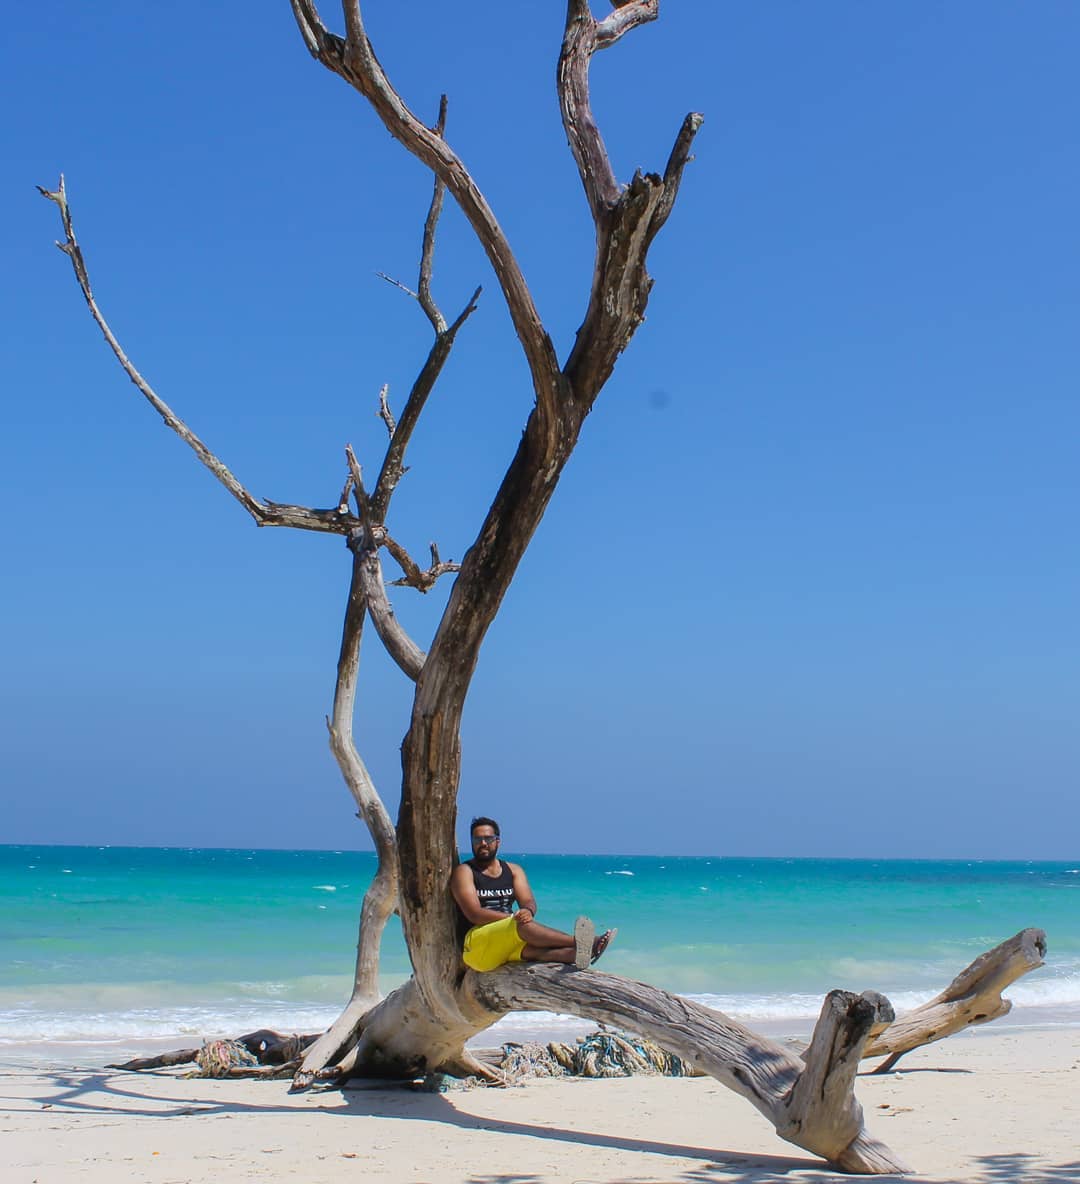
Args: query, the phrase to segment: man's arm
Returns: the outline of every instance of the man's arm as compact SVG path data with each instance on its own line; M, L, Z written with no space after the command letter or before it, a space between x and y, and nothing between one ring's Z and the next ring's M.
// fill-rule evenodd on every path
M508 863L512 873L512 880L514 895L520 910L527 911L530 915L527 920L533 919L537 911L537 904L534 896L524 871L520 865Z
M464 864L459 864L452 873L450 884L451 894L469 923L475 926L505 919L506 913L484 908L480 903L470 868Z

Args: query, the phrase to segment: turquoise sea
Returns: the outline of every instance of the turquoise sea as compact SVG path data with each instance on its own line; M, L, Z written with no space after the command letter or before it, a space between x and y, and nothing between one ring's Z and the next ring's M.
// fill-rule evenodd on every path
M1048 965L1011 987L1015 1018L1030 1023L1080 1023L1080 863L904 861L522 855L506 854L524 864L540 904L541 921L567 929L579 911L620 930L602 968L681 992L752 1024L797 1031L807 1028L827 989L881 989L900 1011L932 996L979 953L1030 924L1048 931ZM375 865L372 855L354 852L0 846L0 1057L41 1045L124 1049L270 1026L287 1031L314 1031L332 1021L350 988L360 899ZM542 1030L581 1031L581 1025L552 1016L505 1020L486 1042ZM394 920L385 943L382 968L386 990L408 976L407 956Z

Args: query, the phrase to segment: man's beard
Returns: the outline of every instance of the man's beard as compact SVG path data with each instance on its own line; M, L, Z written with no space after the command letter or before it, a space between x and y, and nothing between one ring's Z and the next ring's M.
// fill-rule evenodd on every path
M479 868L483 869L491 866L497 858L497 852L490 855L479 854L474 851L474 864Z

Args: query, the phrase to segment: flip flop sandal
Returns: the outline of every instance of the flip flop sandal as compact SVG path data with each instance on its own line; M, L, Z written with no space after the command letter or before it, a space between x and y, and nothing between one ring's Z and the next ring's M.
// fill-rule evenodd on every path
M606 931L596 939L591 957L590 964L595 963L603 954L615 938L618 932L617 927Z
M593 954L595 943L595 927L592 921L586 916L579 916L575 922L574 931L575 953L574 965L579 969L586 969L594 959Z

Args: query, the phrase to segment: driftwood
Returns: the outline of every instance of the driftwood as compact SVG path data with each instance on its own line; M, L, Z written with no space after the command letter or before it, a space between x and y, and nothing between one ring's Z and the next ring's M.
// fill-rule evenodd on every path
M506 968L490 974L467 974L468 989L485 1007L505 1012L523 1008L561 1011L594 1019L641 1034L748 1099L773 1125L780 1137L810 1151L844 1171L880 1174L907 1170L901 1160L864 1130L862 1110L852 1093L855 1071L872 1024L893 1016L885 998L834 990L827 996L806 1059L754 1033L723 1014L641 983L607 974L552 967Z
M612 975L555 966L509 967L487 974L467 973L462 991L488 1016L521 1009L550 1010L591 1018L649 1039L699 1074L712 1076L748 1099L788 1141L818 1154L840 1169L860 1173L886 1173L906 1170L893 1152L867 1134L853 1088L859 1061L893 1051L890 1060L968 1026L1005 1015L1012 1005L1000 995L1005 986L1042 964L1047 945L1042 930L1028 929L980 956L931 1002L896 1020L887 998L871 990L859 995L838 989L827 995L810 1044L800 1053L759 1036L728 1016L648 985ZM315 1047L316 1036L288 1037L264 1030L238 1038L266 1068L236 1068L223 1075L235 1077L281 1077L298 1061L280 1062L304 1046ZM419 1057L407 1072L399 1063L388 1076L359 1064L355 1046L344 1062L322 1071L311 1079L342 1086L361 1079L371 1086L424 1077L430 1067ZM442 1063L440 1071L474 1075L496 1084L504 1083L497 1053L488 1050L471 1054L457 1064ZM191 1049L109 1067L136 1070L194 1061L199 1050Z
M456 803L461 767L460 726L466 698L484 640L601 390L643 321L653 282L646 267L649 248L672 212L702 117L693 111L682 120L662 172L636 172L624 185L615 178L590 102L591 58L659 16L659 0L612 0L612 12L596 18L587 0L568 0L557 73L558 106L595 230L595 254L584 316L566 360L560 360L496 215L446 136L446 98L433 127L421 121L391 84L368 38L359 0L341 0L342 33L328 29L313 0L289 0L301 35L312 57L367 101L390 134L430 169L435 178L415 292L392 280L416 300L435 337L399 416L393 414L384 386L378 405L390 442L371 488L351 447L345 446L345 471L333 474L333 509L309 508L257 499L156 392L125 354L99 308L75 232L63 180L55 191L41 191L60 208L66 253L87 305L122 368L144 397L258 525L291 526L345 537L351 554L351 575L329 729L331 749L377 853L377 871L363 901L352 995L339 1020L305 1049L293 1088L354 1077L393 1078L438 1072L493 1074L464 1044L512 1008L542 1008L616 1022L690 1061L743 1095L769 1117L782 1137L851 1172L899 1171L899 1160L867 1135L852 1090L857 1062L871 1048L890 1055L905 1049L887 1042L891 1010L881 996L831 992L804 1060L724 1017L642 983L570 968L515 968L483 976L463 972L455 935L455 911L447 886L457 860ZM476 308L479 288L452 323L441 314L431 291L435 227L446 193L457 203L488 259L524 355L535 402L500 486L461 563L443 562L434 544L426 571L389 531L388 513L421 412L459 332ZM410 723L402 745L401 805L395 827L354 742L353 729L361 637L365 617L415 690ZM455 577L447 605L427 651L406 633L390 604L380 556L384 550L401 569L400 583L425 593L442 575ZM384 1000L377 996L379 948L387 918L398 910L415 974ZM942 1024L963 1014L964 989L924 1013L912 1035L942 1033ZM633 95L654 101L645 79ZM979 1004L964 1022L980 1022Z
M927 1003L902 1015L878 1034L872 1036L862 1053L865 1058L884 1056L888 1058L874 1072L888 1072L903 1055L915 1048L940 1040L967 1027L986 1023L1005 1015L1011 1010L1012 1003L1002 997L1002 991L1019 977L1043 965L1047 947L1045 934L1041 929L1028 928L980 956L966 968L939 994Z
M262 1076L281 1075L287 1069L289 1077L300 1063L300 1054L319 1038L319 1034L299 1035L284 1035L268 1029L260 1029L254 1032L232 1038L232 1042L242 1046L258 1063L258 1068L234 1071L231 1076ZM117 1070L146 1070L197 1062L205 1044L199 1048L183 1049L105 1066Z

